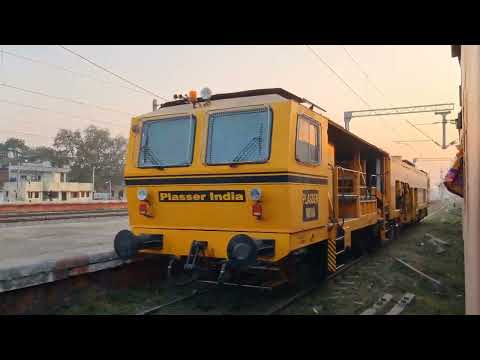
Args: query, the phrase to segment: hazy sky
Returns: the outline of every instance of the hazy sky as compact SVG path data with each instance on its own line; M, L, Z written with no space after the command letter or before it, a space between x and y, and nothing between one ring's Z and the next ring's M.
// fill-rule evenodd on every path
M343 112L368 108L343 83L304 46L67 46L71 49L126 78L165 98L172 99L173 94L207 86L215 93L274 87L281 87L299 96L308 98L327 110L327 115L334 121L343 124ZM57 46L28 46L0 45L0 51L4 50L0 65L0 83L114 109L110 111L27 93L0 85L0 142L11 136L24 138L28 145L51 145L58 128L83 128L91 124L110 129L112 133L126 136L131 116L151 111L153 96L126 88L131 86ZM326 61L374 108L455 102L455 113L448 116L453 119L459 110L458 87L460 83L460 70L457 59L451 57L449 46L346 46L361 68L350 57L342 46L313 46L319 55ZM409 160L415 157L452 157L456 149L442 150L432 143L413 143L409 146L394 143L395 140L424 140L424 136L406 123L405 118L416 124L434 122L442 119L432 113L369 118L357 118L352 121L350 130L394 155L400 155ZM418 163L419 167L431 172L432 182L437 182L440 169L448 170L448 163L426 163ZM9 53L60 66L105 81L102 82L16 57ZM441 143L441 124L419 127ZM447 131L447 140L459 138L453 124ZM27 105L65 114L58 114L3 102L6 101Z

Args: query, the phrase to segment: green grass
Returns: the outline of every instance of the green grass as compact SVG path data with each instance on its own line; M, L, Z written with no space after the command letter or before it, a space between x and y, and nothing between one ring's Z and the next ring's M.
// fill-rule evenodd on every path
M55 310L54 313L61 315L92 315L125 314L134 314L152 306L171 300L172 294L169 290L164 288L147 286L124 290L113 290L107 291L100 296L94 289L90 289L81 301L74 305L70 306L64 306Z
M370 306L386 292L395 296L386 308L387 312L405 293L410 292L416 295L415 301L402 314L464 314L464 270L461 208L450 205L447 210L442 211L421 223L405 229L400 238L370 256L365 261L321 288L313 294L285 310L284 314L315 314L314 306L319 315L338 314L358 314ZM439 289L431 282L391 258L391 256L399 258L421 271L440 281L444 286ZM450 243L450 246L443 246L446 251L441 254L436 254L436 248L428 242L424 233L428 233ZM355 284L341 285L342 281Z

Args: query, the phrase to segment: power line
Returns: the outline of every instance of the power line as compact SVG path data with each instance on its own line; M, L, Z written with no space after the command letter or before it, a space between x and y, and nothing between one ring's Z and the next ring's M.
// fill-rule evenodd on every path
M138 90L130 87L121 85L117 83L112 82L100 79L87 74L82 73L59 65L36 59L31 58L26 56L17 54L7 50L3 50L3 54L4 53L10 56L34 63L35 63L50 67L54 69L70 73L75 75L106 84L116 87L118 87L129 90L136 93L146 96L148 95L150 98L150 95L143 91Z
M407 123L413 127L419 132L436 144L438 145L438 142L431 137L427 134L412 123L409 120L405 119L403 120L407 122Z
M439 122L423 123L415 123L415 125L429 125L438 124L442 124L442 123L440 120Z
M11 133L24 135L41 137L43 138L47 138L52 140L56 137L50 136L48 136L35 133L26 132L10 130L1 130L1 133L4 134L11 134Z
M129 80L109 70L102 66L101 66L90 60L68 48L62 45L58 45L58 46L71 53L81 58L89 63L118 78L150 94L154 96L162 99L166 101L168 101L169 100L164 97L160 96L149 90L148 90L141 86L136 84Z
M55 111L48 109L34 106L26 104L15 102L3 99L0 99L0 102L6 103L12 105L28 108L34 109L36 110L48 112L72 118L77 118L81 120L85 121L108 124L109 125L119 126L119 124L111 122L98 120L94 119L84 118L77 115L74 115L62 112Z
M338 74L317 52L310 46L306 45L307 47L317 58L319 60L333 73L337 76L338 79L344 83L344 85L348 87L364 104L371 108L371 105L361 96Z
M343 46L344 51L346 52L362 73L363 73L367 80L377 91L380 95L381 95L386 99L387 97L370 78L367 73L363 69L359 63L353 56L346 48L347 47ZM436 144L439 144L434 139L421 130L407 119L403 119L405 122L414 128L423 135L429 139ZM393 104L389 102L390 106L394 107L394 105Z
M55 136L48 136L37 133L27 132L23 131L13 130L8 129L6 130L0 130L0 134L4 134L7 133L7 134L11 133L15 133L25 135L35 136L45 138L51 139L51 140L55 139ZM58 131L59 130L63 129L59 127L57 128L53 128ZM36 124L30 123L26 123L30 125L34 125Z
M22 88L12 85L5 83L0 83L0 86L6 87L25 92L50 98L60 100L77 104L87 106L93 107L102 110L115 112L133 116L134 114L111 108L93 104L90 104L83 101L62 97L48 94L33 90Z
M346 46L342 45L343 50L356 65L360 71L370 83L377 91L379 93L386 99L386 95L380 89L370 78L370 77L353 55L349 52ZM406 145L413 150L416 154L417 151L412 145L408 144ZM396 131L389 125L387 126L389 126L391 130ZM389 104L393 107L395 105L391 104ZM389 124L389 121L384 123Z
M335 71L336 70L326 62L311 46L307 45L306 44L307 47L317 58L319 60L333 73L337 76L337 78L355 94L370 110L372 107L358 92L354 90L352 86ZM395 131L390 125L387 121L386 123L388 127L389 126L394 133Z
M386 97L386 95L378 88L374 82L370 80L370 78L368 74L363 68L353 55L350 53L346 47L347 46L342 45L342 47L345 52L356 65L363 74L370 82L375 89L383 96Z

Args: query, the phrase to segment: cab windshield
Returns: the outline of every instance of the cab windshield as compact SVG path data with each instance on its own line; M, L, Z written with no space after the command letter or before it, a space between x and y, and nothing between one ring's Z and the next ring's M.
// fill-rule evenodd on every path
M139 158L139 167L161 167L187 166L192 163L193 147L195 127L195 117L188 115L164 119L146 121L143 126L141 144Z
M272 121L271 110L268 108L260 108L241 111L220 112L210 115L208 125L208 138L206 164L258 163L266 162L270 155L270 148Z

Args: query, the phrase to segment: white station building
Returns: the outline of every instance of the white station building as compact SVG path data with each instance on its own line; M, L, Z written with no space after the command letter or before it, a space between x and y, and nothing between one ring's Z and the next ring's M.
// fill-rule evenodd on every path
M70 170L68 167L58 168L51 166L50 162L47 161L42 163L27 163L19 165L10 165L8 168L8 181L4 182L2 190L0 192L0 201L7 202L14 202L19 201L24 202L61 201L85 201L92 200L93 196L93 183L68 182L67 175Z

